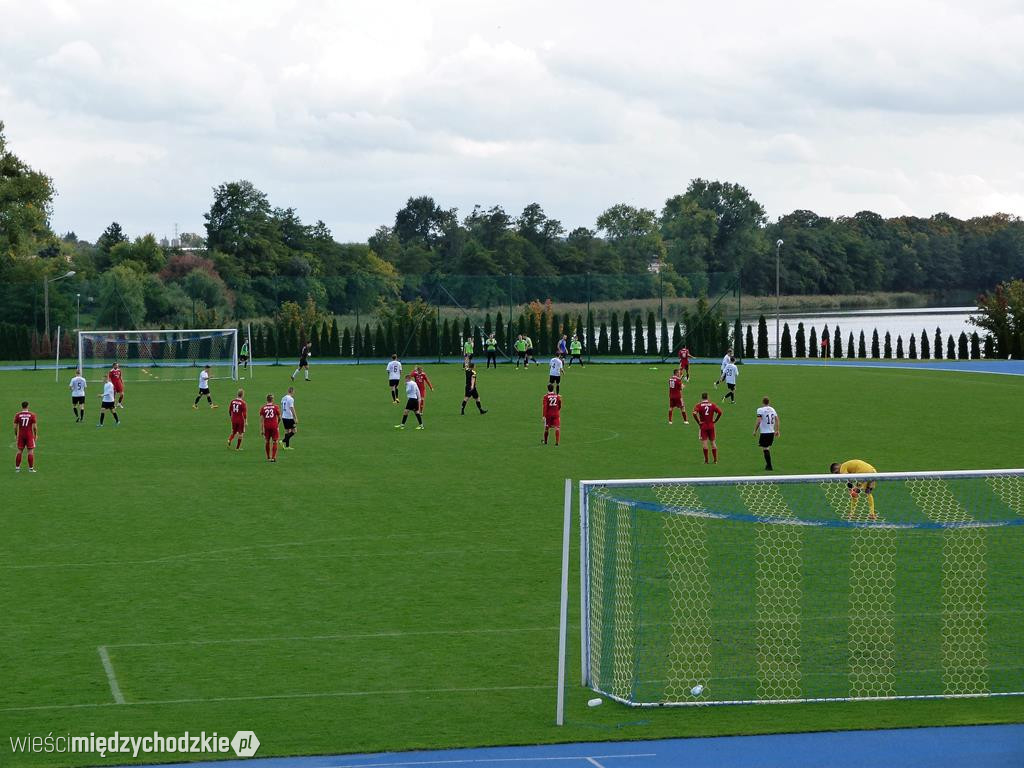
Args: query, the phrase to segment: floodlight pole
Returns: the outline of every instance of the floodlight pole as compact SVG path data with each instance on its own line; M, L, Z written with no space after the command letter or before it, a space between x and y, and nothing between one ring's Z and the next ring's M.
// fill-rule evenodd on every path
M776 241L777 248L776 269L776 340L775 355L778 360L781 356L780 339L780 260L781 248L784 242L781 238Z
M44 288L44 320L45 334L48 339L50 332L49 312L48 291L48 287L49 283L58 281L75 275L77 273L73 270L70 270L63 275L53 278L44 278L43 282Z

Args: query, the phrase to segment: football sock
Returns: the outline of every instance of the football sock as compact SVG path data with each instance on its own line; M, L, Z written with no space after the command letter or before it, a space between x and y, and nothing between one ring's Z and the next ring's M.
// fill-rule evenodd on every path
M105 412L101 410L99 424L103 425L104 422Z
M212 397L208 395L207 398L209 404L211 405L213 404Z
M419 412L418 411L413 415L415 415L418 423L422 425L423 421L421 416Z
M76 422L78 420L79 412L78 408L74 406L73 411L76 418Z
M294 372L291 377L293 379L298 375L301 369L299 368L297 368Z
M117 413L112 411L112 415L116 423L120 424L119 423L119 417Z
M286 448L289 447L291 437L291 433L287 432L286 431L284 438L284 444Z
M545 427L544 431L543 442L544 444L548 444L549 428Z
M555 432L555 442L556 446L559 445L560 439L560 428L556 427Z
M265 450L267 458L270 459L271 456L270 441L269 439L265 441Z
M404 411L403 414L401 422L403 425L406 424L408 415L408 411Z
M237 441L236 446L236 450L240 450L242 443L242 437L240 436Z
M707 463L709 454L707 448L702 448L703 452L705 463Z
M466 402L464 401L461 407L461 412L464 416Z
M34 455L33 453L29 453L27 458L28 460L28 466L31 470L34 466Z
M766 469L772 469L772 464L770 451L767 449L763 449L763 453L766 465Z
M869 514L874 516L875 512L875 508L873 494L868 493L867 496L869 508ZM31 465L31 455L30 457L30 467Z
M718 456L718 452L717 448L712 448L712 453L713 459L717 464Z
M480 413L483 413L484 410L479 400L476 401L476 405Z
M198 405L199 402L202 396L200 395L199 395L195 398L194 403L194 405Z
M672 423L673 419L673 410L669 408L668 415L668 419L669 423Z
M16 468L20 468L22 461L22 453L19 452L16 456Z

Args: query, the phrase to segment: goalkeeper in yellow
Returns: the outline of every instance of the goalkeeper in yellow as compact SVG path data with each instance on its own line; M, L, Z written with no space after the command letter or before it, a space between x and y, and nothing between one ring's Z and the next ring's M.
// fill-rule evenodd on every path
M846 483L850 494L850 517L853 517L859 502L860 495L864 494L867 498L869 510L868 518L872 521L876 519L875 507L873 493L876 483L872 481L859 482L850 481ZM851 459L841 464L837 462L830 465L830 473L835 474L874 474L877 470L870 464L860 459Z

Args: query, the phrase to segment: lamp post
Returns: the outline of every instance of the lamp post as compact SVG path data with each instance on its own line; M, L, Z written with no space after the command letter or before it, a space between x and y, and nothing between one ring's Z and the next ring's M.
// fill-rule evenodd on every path
M781 238L776 241L777 250L776 267L776 359L780 358L781 354L780 341L780 259L781 249L784 242Z
M80 331L80 304L81 292L76 293L76 331Z
M46 337L49 338L50 330L48 294L48 287L49 283L57 281L74 276L76 273L74 270L70 270L63 275L50 279L44 278L44 324Z

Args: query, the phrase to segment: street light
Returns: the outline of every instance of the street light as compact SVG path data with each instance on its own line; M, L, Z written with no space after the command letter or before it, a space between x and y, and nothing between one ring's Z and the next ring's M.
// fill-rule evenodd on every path
M46 338L49 338L50 329L48 295L48 287L49 283L57 281L74 276L77 273L73 270L70 270L63 275L50 279L44 278L44 321Z
M776 355L777 359L781 357L780 340L780 259L781 249L784 242L781 238L776 241L777 248L776 269Z
M81 292L76 293L76 331L80 331L80 304Z

